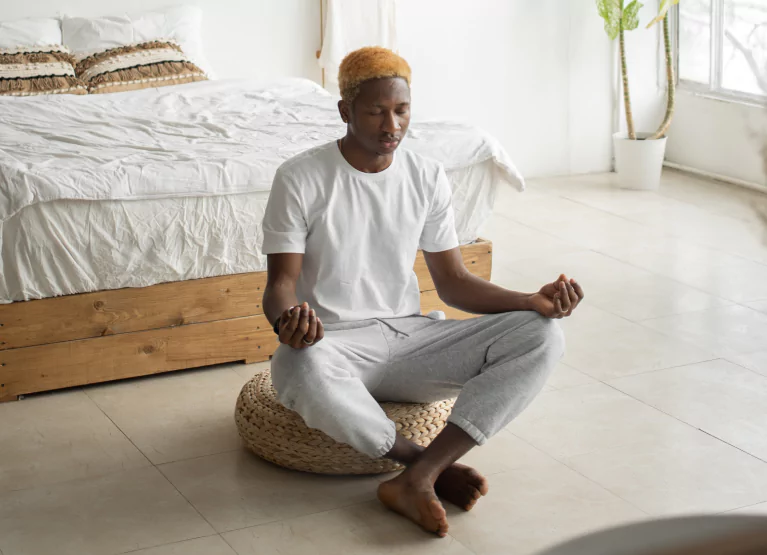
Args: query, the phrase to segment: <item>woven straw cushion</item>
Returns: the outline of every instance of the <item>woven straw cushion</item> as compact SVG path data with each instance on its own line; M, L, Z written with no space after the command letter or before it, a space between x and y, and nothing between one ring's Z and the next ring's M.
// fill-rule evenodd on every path
M243 388L239 396L235 411L235 419L240 435L251 450L261 457L278 465L300 471L324 474L377 474L400 470L402 466L388 459L373 459L356 451L348 445L337 442L319 430L309 428L298 414L283 407L278 401L272 383L269 370L255 375ZM397 432L419 445L427 446L445 426L453 405L453 399L431 403L420 404L400 403L382 403L382 407L389 418L396 423Z

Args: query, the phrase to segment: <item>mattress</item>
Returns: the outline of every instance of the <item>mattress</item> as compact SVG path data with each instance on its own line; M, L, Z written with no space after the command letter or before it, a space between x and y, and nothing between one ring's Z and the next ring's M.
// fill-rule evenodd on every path
M260 251L263 217L269 192L257 192L231 195L123 201L95 201L63 200L36 204L26 208L10 219L4 226L2 254L10 300L24 300L127 287L143 287L158 283L266 270L266 258ZM461 244L472 243L481 233L483 224L491 212L499 179L494 163L487 161L470 167L446 172L453 187L457 230Z
M259 250L262 217L274 172L282 161L301 151L343 135L333 98L311 81L295 79L266 84L249 81L213 81L160 89L84 97L44 97L0 100L0 303L109 289L148 286L156 283L265 270L265 258ZM405 147L442 161L451 182L459 238L465 244L475 239L492 210L497 185L505 181L522 189L524 182L506 153L493 138L470 126L453 122L413 122Z

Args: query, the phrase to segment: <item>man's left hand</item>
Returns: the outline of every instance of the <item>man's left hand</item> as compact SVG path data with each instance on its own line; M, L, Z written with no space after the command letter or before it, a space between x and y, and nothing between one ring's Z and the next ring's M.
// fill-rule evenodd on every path
M539 292L532 295L530 299L532 309L549 318L555 318L559 319L570 316L580 302L585 297L582 287L573 279L568 279L563 273L555 282L544 285Z

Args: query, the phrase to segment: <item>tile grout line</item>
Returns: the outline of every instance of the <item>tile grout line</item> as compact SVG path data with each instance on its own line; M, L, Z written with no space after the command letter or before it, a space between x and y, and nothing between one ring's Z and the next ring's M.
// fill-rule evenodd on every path
M235 547L224 537L223 533L219 533L218 535L231 550L235 553L239 555L239 553Z
M139 449L127 435L98 404L83 391L86 396L117 428L132 445L136 448L152 467L156 469L160 474L173 488L195 511L211 528L216 533L211 535L201 536L199 537L209 537L213 535L219 535L232 550L236 551L222 535L225 533L281 522L295 518L314 515L350 507L372 501L363 501L341 506L326 510L288 518L278 519L269 522L222 532L219 532L213 524L207 520L204 516L197 508L170 480L164 473L160 467L166 465L227 453L238 451L239 449L228 450L221 453L217 453L205 455L163 463L155 464ZM199 539L197 538L188 538L191 539Z
M319 515L343 509L371 503L375 502L371 500L372 501L364 501L313 513L285 518L259 524L225 531L217 534L235 553L239 553L231 543L226 540L225 534L267 526L292 520L306 517ZM473 555L478 555L476 552L469 548L463 543L450 533L447 533L449 537Z
M760 502L730 509L716 513L720 515L728 513L733 511L751 508L762 504L767 503L767 498L765 498L765 500Z
M153 463L133 441L126 433L102 408L98 403L94 400L83 390L83 392L88 398L123 435L145 459L162 477L187 503L198 515L214 532L218 533L216 529L200 512L195 505L191 503L175 485L169 479L162 471L157 464Z
M763 463L767 464L767 460L763 459L762 458L747 451L733 444L722 438L720 438L705 430L700 428L698 428L701 432L712 438L733 448ZM764 500L767 501L767 499Z
M183 458L156 463L151 463L155 466L158 467L167 465L180 463L197 460L202 458L215 456L227 454L239 451L244 447L241 445L235 448L223 450L218 452L205 454L192 456L193 457Z
M631 501L623 497L606 486L597 482L593 479L583 474L578 470L570 466L566 461L563 460L555 459L567 468L599 488L609 493L609 494L631 506L647 517L654 517L659 516L641 508Z
M718 360L725 360L721 357L715 355L715 353L713 358L708 358L699 361L679 364L674 364L670 366L659 368L652 368L638 372L621 376L617 376L605 379L602 379L592 376L591 377L606 385L607 385L620 392L626 393L618 389L608 383L610 381L631 378L637 376L641 376L672 369L681 368L698 364L701 364ZM585 371L581 371L585 374L590 376Z
M633 223L650 227L656 227L650 224L630 218L631 214L637 214L649 212L652 210L646 210L623 215L601 208L588 204L580 200L568 197L561 197L585 207L600 211L626 220ZM671 197L660 195L665 199L669 199L683 204L688 208L693 208L705 213L708 216L714 216L731 220L733 224L744 223L748 221L725 214L717 213L690 203ZM670 236L678 237L677 235L669 234Z
M139 552L144 550L180 544L186 542L210 537L219 536L220 534L216 533L202 536L175 541L167 543L153 545L140 548L134 550L117 552L116 552L111 555L128 555Z
M216 528L200 511L179 489L162 471L157 465L153 465L154 467L160 474L171 486L187 503L202 519L216 534L220 534Z
M510 433L525 443L542 452L542 453L556 462L562 465L595 486L627 504L647 516L654 516L653 514L646 511L608 488L582 473L576 469L571 467L564 459L544 451L540 449L520 436L518 436L512 432ZM591 453L601 450L596 448L594 451L588 451ZM589 453L583 453L575 456L581 456ZM507 473L506 469L499 474Z
M257 528L306 517L319 515L362 505L377 503L373 500L361 501L321 511L279 519L255 525L247 526L217 533L226 543L229 547L237 553L239 553L227 540L224 536L224 534ZM463 543L454 536L448 533L449 537L473 555L479 555ZM500 471L492 475L500 474L506 471Z
M482 555L470 548L453 535L452 534L448 532L447 536L460 546L464 548L469 554L474 555Z
M721 297L718 295L681 281L667 275L661 274L649 269L638 266L595 248L577 246L579 250L573 252L572 254L583 253L591 253L599 255L636 270L646 272L654 277L664 279L676 285L685 287L728 304L724 306L682 312L638 320L631 320L622 315L614 313L608 310L592 304L592 306L631 323L639 325L673 339L677 339L666 334L643 325L643 323L658 319L702 312L719 308L726 308L729 306L740 306L758 313L761 312L743 304L743 302L754 302L752 301L735 301ZM559 240L565 240L560 237L539 229L531 227L518 221L501 214L498 215L516 224ZM724 254L735 256L725 251L720 251ZM528 279L528 276L524 274L518 274ZM745 259L750 262L759 263L749 259ZM516 272L517 271L509 267L509 270ZM712 250L716 250L706 246L704 247ZM524 261L525 259L514 261L517 262Z
M612 255L598 250L592 251L595 252L610 259L627 265L633 268L648 272L654 276L669 280L670 281L675 284L684 286L696 291L707 295L719 300L735 304L739 302L727 299L699 288L697 286L686 283L669 276L657 273L655 271L647 269L619 259ZM710 308L701 310L686 312L685 314L690 313L711 310ZM677 314L667 315L663 317L673 316ZM644 321L655 319L657 318L649 318ZM725 254L731 255L732 254L722 251Z
M83 393L89 400L115 427L123 436L141 455L150 466L157 467L149 458L133 441L127 434L95 400L88 395L84 388L80 388Z
M229 530L222 531L217 533L231 549L238 553L236 549L228 542L224 536L226 534L272 525L300 518L318 515L365 504L374 502L371 500L369 501L364 501L356 502L346 505L311 513L297 515L284 518L279 518L258 524L236 528Z
M767 379L767 375L763 374L762 373L747 367L740 363L734 361L727 357L720 357L720 359L724 361L732 364L740 368L757 375ZM752 353L739 353L742 355L747 355L757 353L762 351L755 351Z
M584 202L556 193L557 194L550 195L573 203L583 207L591 209L604 214L612 216L625 221L651 229L657 229L656 226L637 221L604 209L585 204ZM711 246L706 244L693 241L684 236L673 234L663 231L664 236L678 240L688 241L692 244L706 249L725 254L766 267L767 265L763 263L741 255L726 251L720 248ZM559 239L563 240L561 237L550 234L546 231L535 228L508 217L498 214L516 223ZM630 263L618 260L635 268L640 268ZM593 248L586 249L603 254L605 254ZM684 203L693 207L700 208L688 203ZM661 275L651 271L650 272L656 275Z
M635 397L629 393L621 390L611 385L606 383L607 386L655 410L674 419L687 426L704 434L721 443L731 447L760 462L767 464L767 461L737 446L732 444L725 440L714 435L703 429L666 412L660 408L647 403L644 401ZM716 360L725 360L723 359L713 359Z

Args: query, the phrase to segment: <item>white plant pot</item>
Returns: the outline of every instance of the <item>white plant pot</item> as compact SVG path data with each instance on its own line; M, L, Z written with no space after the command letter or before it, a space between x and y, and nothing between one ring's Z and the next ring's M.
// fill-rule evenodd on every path
M666 147L667 138L652 140L645 139L652 135L648 133L637 133L638 140L630 140L626 133L616 133L613 137L614 142L616 165L616 171L618 175L618 183L621 188L639 190L655 190L659 188Z

